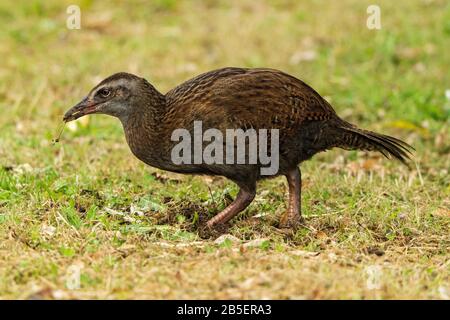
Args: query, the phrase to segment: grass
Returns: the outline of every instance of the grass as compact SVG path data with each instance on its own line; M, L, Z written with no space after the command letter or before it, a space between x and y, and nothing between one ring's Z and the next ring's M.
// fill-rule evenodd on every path
M381 8L382 30L367 30L366 23L368 1L311 2L285 1L169 1L95 2L87 1L3 1L0 5L0 51L2 59L0 70L0 298L12 298L168 298L415 299L448 299L450 295L449 233L450 211L450 125L450 102L444 94L450 88L449 65L450 7L446 1L377 1ZM286 185L282 178L260 182L255 202L234 221L227 233L235 237L220 243L214 239L202 239L197 232L198 221L222 209L237 192L235 185L221 178L182 176L147 168L130 154L118 120L97 115L65 132L59 145L51 145L64 111L83 97L96 82L117 71L128 71L144 76L163 92L197 74L221 66L271 67L281 69L306 81L328 99L342 117L365 128L397 136L416 147L415 162L411 170L372 154L331 150L302 165L304 227L288 237L274 227L285 208ZM74 2L81 6L82 30L66 29L66 7ZM72 271L80 270L80 287L69 289Z

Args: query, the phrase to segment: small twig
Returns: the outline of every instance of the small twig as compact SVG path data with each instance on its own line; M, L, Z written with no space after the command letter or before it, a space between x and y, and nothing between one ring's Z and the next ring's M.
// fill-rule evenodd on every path
M60 124L57 137L52 140L52 144L54 145L60 141L60 137L62 136L63 131L65 127L66 122L62 122L64 123Z

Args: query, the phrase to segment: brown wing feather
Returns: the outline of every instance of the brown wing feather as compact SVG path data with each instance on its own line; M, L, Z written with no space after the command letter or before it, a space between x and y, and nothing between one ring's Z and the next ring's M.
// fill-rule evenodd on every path
M178 86L166 94L167 112L167 119L176 119L179 123L174 127L184 127L195 120L215 119L218 123L210 123L205 125L221 128L278 128L283 129L286 135L291 129L298 129L302 122L306 120L326 120L335 116L335 112L331 107L317 92L300 80L277 70L269 69L224 68L200 75ZM206 116L211 113L215 114L215 118Z

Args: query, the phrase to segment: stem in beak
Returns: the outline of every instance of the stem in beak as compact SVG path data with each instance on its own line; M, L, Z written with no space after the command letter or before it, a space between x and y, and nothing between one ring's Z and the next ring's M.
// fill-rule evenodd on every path
M52 145L54 145L60 141L60 138L62 134L65 127L66 122L63 122L60 126L58 130L59 133L58 134L56 138L52 139Z
M87 97L85 97L85 98L73 107L66 112L63 118L64 123L65 122L69 122L77 119L85 115L90 114L95 112L97 108L95 103L89 101Z

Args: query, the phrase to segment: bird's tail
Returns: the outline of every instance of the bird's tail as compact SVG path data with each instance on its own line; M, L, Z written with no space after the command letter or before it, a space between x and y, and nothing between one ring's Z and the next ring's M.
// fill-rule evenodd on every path
M403 141L393 137L358 128L350 123L344 122L339 125L340 133L337 146L346 149L355 149L371 151L377 151L383 154L387 159L393 158L397 159L407 166L409 167L408 160L411 160L412 153L415 149L410 145Z

